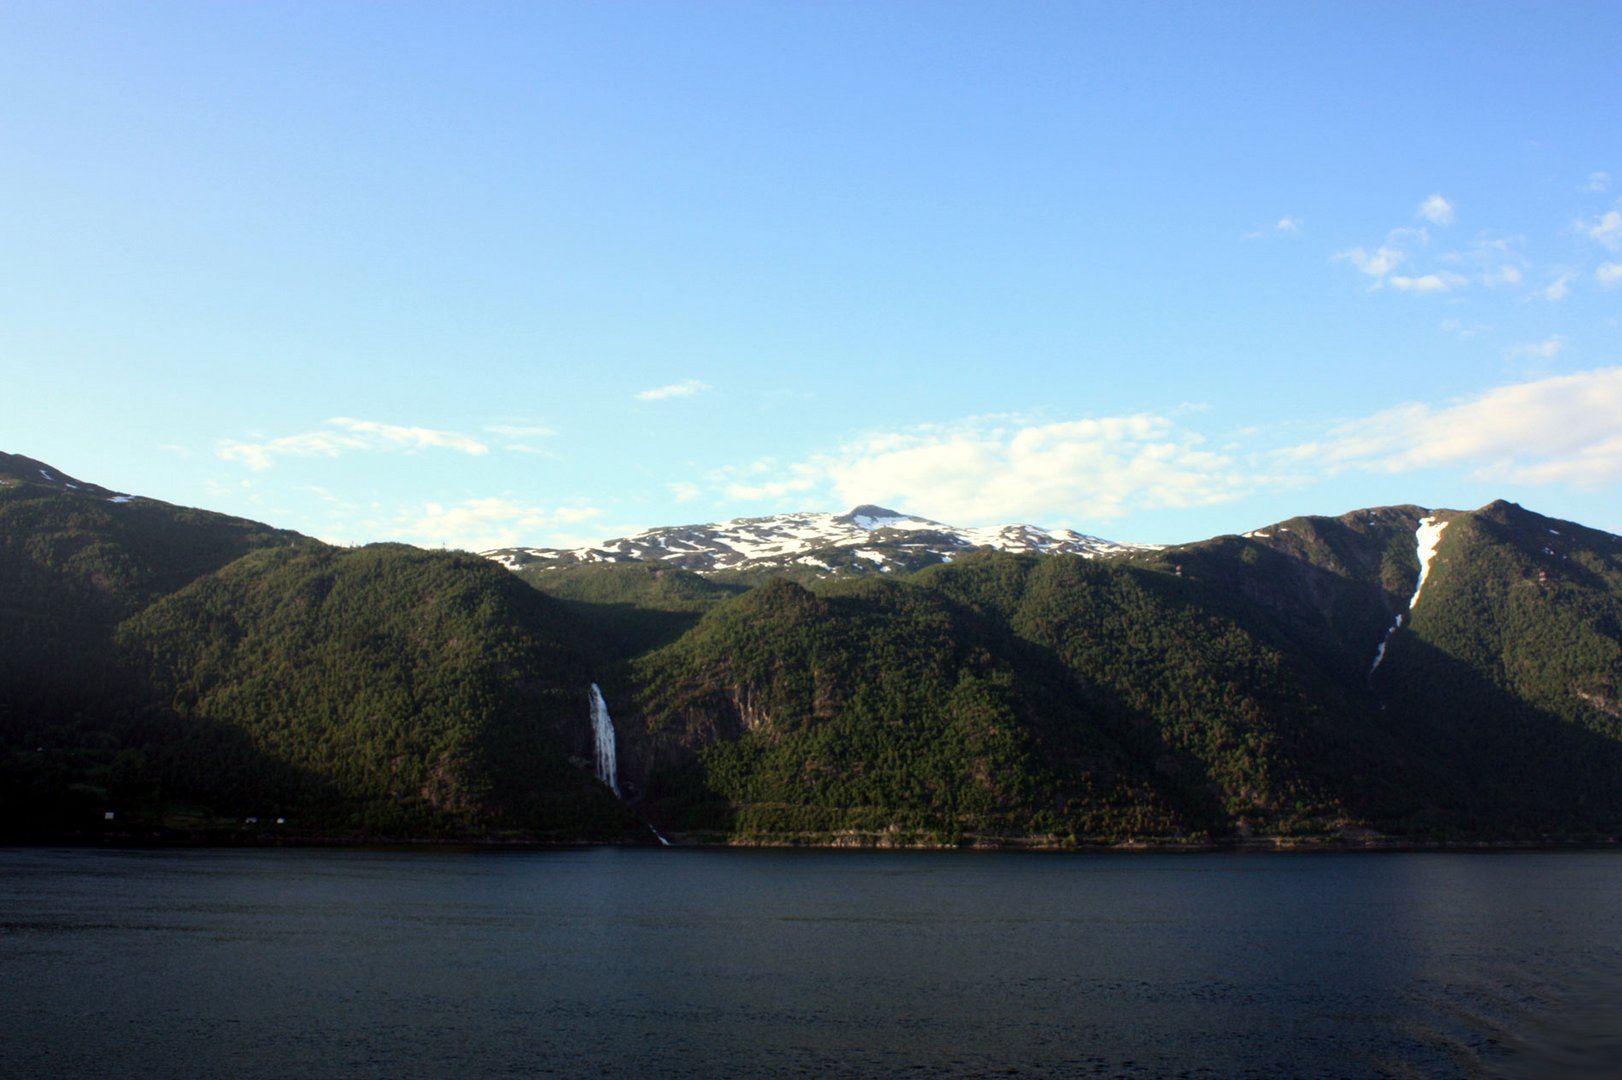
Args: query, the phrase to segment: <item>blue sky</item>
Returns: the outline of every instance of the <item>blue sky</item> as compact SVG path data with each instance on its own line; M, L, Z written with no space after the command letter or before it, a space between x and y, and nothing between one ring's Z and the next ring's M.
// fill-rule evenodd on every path
M341 543L393 540L474 548L581 543L650 526L875 502L962 526L1023 521L1138 542L1174 542L1384 503L1472 509L1497 497L1622 533L1622 7L1614 4L620 3L11 3L0 6L0 444L119 490L265 520Z

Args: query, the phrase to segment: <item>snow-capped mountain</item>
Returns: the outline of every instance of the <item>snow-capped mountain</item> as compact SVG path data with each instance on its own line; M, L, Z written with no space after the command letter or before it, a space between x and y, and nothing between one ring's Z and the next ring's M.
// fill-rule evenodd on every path
M1024 523L963 529L871 505L861 505L844 514L800 513L737 519L721 523L656 528L589 547L574 549L506 548L481 553L513 570L589 562L660 561L691 570L806 568L818 572L908 571L951 560L958 554L984 546L1012 552L1067 553L1093 557L1142 549L1141 545L1121 544L1067 530L1048 530Z

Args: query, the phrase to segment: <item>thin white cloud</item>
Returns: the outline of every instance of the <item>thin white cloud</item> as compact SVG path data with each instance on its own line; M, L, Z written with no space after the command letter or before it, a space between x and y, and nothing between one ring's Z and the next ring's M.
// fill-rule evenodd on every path
M760 459L745 467L723 470L719 475L723 479L725 492L729 498L754 500L783 498L789 495L809 492L825 484L826 477L822 469L815 464L797 463L781 468L774 459Z
M1505 285L1513 285L1520 284L1523 279L1523 274L1516 266L1504 265L1484 272L1481 277L1482 283L1490 287Z
M1238 498L1256 484L1228 455L1205 448L1201 437L1163 416L1143 414L1052 422L1006 417L984 417L899 431L876 432L782 470L760 461L739 471L727 491L732 497L803 498L810 491L829 491L841 506L874 501L957 523L998 523L1026 521L1087 523L1117 518L1133 510L1209 505Z
M559 527L572 527L602 516L602 510L588 505L545 509L498 497L468 499L452 504L429 502L419 510L401 515L390 528L393 535L420 546L453 548L476 551L524 545L553 544L558 539L552 535Z
M688 379L681 382L643 390L634 395L636 400L651 401L693 396L710 388L706 383L696 379Z
M241 461L255 471L269 469L279 457L334 457L351 452L376 451L408 451L433 448L451 450L472 455L482 455L489 451L485 444L467 435L419 427L396 425L337 416L326 421L326 429L275 438L261 442L221 441L216 453L221 459Z
M1455 211L1449 201L1440 194L1433 194L1420 204L1416 211L1417 215L1434 224L1439 225L1451 224L1455 218Z
M488 447L476 439L462 434L411 426L403 426L342 417L327 421L332 425L351 432L375 445L401 449L443 448L480 456L488 451Z
M1612 210L1595 218L1591 221L1579 220L1576 224L1577 231L1611 250L1622 250L1622 211Z
M1383 245L1371 253L1362 247L1353 248L1336 254L1336 259L1350 262L1360 273L1382 280L1406 259L1406 253L1396 248Z
M1415 402L1337 426L1325 441L1292 447L1279 455L1285 460L1330 472L1353 468L1395 473L1438 467L1465 467L1481 478L1538 484L1567 483L1588 488L1622 483L1622 366L1540 379L1499 387L1439 408Z
M676 481L666 485L675 501L679 503L691 501L698 498L702 493L702 489L698 484L688 481Z
M334 494L329 489L318 485L295 485L291 490L311 493L324 502L338 507L347 509L351 507L350 503Z
M1596 268L1595 277L1601 286L1608 288L1622 284L1622 263L1605 263Z
M491 433L511 438L539 438L552 437L557 434L556 430L547 426L531 425L487 425L484 430Z
M1556 334L1540 342L1523 343L1510 346L1505 349L1506 358L1516 360L1533 360L1546 361L1554 359L1564 347L1565 341L1564 336Z
M1427 274L1415 277L1394 275L1388 279L1390 285L1398 290L1420 294L1442 293L1451 291L1467 283L1467 279L1458 274L1445 272Z
M544 457L553 457L558 456L553 451L544 447L533 445L527 440L550 439L557 435L556 430L548 426L529 424L502 424L500 425L486 425L484 430L513 441L504 442L502 449L509 452Z
M1586 190L1592 193L1605 193L1611 188L1611 177L1609 173L1601 171L1591 173L1586 184Z
M1299 236L1302 231L1302 219L1287 215L1277 220L1272 226L1257 229L1244 234L1244 239L1251 240L1263 239L1272 236Z
M1566 271L1557 277L1541 291L1544 299L1554 302L1562 301L1568 295L1570 283L1576 279L1577 275Z

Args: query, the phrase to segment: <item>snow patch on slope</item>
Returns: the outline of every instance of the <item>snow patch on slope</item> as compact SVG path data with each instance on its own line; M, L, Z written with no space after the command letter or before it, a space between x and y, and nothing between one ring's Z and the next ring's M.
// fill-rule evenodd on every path
M1412 610L1419 597L1430 570L1441 535L1448 523L1431 515L1420 519L1415 535L1416 548L1419 564L1419 572L1415 590L1408 604L1408 611ZM1377 648L1368 672L1371 678L1383 660L1390 640L1403 625L1406 612L1399 612Z
M1428 576L1433 558L1442 533L1449 523L1445 521L1439 521L1433 515L1421 519L1416 534L1416 544L1420 570L1414 593L1407 606L1411 611L1417 601Z

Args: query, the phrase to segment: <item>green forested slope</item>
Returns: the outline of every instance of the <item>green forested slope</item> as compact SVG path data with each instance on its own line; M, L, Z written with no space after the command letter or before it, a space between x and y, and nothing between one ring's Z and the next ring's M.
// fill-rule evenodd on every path
M949 842L965 837L1172 834L1180 828L1148 788L1121 771L1126 758L1105 731L1054 722L1079 708L1062 670L1037 656L1021 656L1004 630L932 590L913 583L871 578L831 583L815 594L790 582L772 582L714 611L677 643L637 660L625 677L637 694L631 737L632 758L647 761L649 809L675 828L701 826L755 839L829 839L843 832ZM1056 747L1064 749L1065 772L1051 767Z
M1242 828L1275 833L1325 832L1358 820L1339 782L1349 770L1376 771L1378 732L1354 733L1365 692L1342 685L1282 647L1269 619L1251 610L1260 627L1245 626L1246 602L1172 572L1125 563L985 553L899 581L832 582L813 592L782 582L717 609L680 641L639 660L626 679L640 691L635 723L647 725L652 756L682 762L680 798L702 789L712 797L711 825L747 834L903 830L947 839L965 834L1038 836L1101 841L1130 837L1207 838ZM675 782L650 769L654 785Z
M423 835L509 830L546 835L615 835L630 819L595 780L568 763L560 733L584 724L588 668L569 644L590 636L568 613L485 560L389 544L354 550L313 547L256 552L156 603L120 626L118 643L179 720L242 732L257 752L281 765L281 788L257 791L256 797L323 826L381 833ZM245 782L234 810L249 812Z

